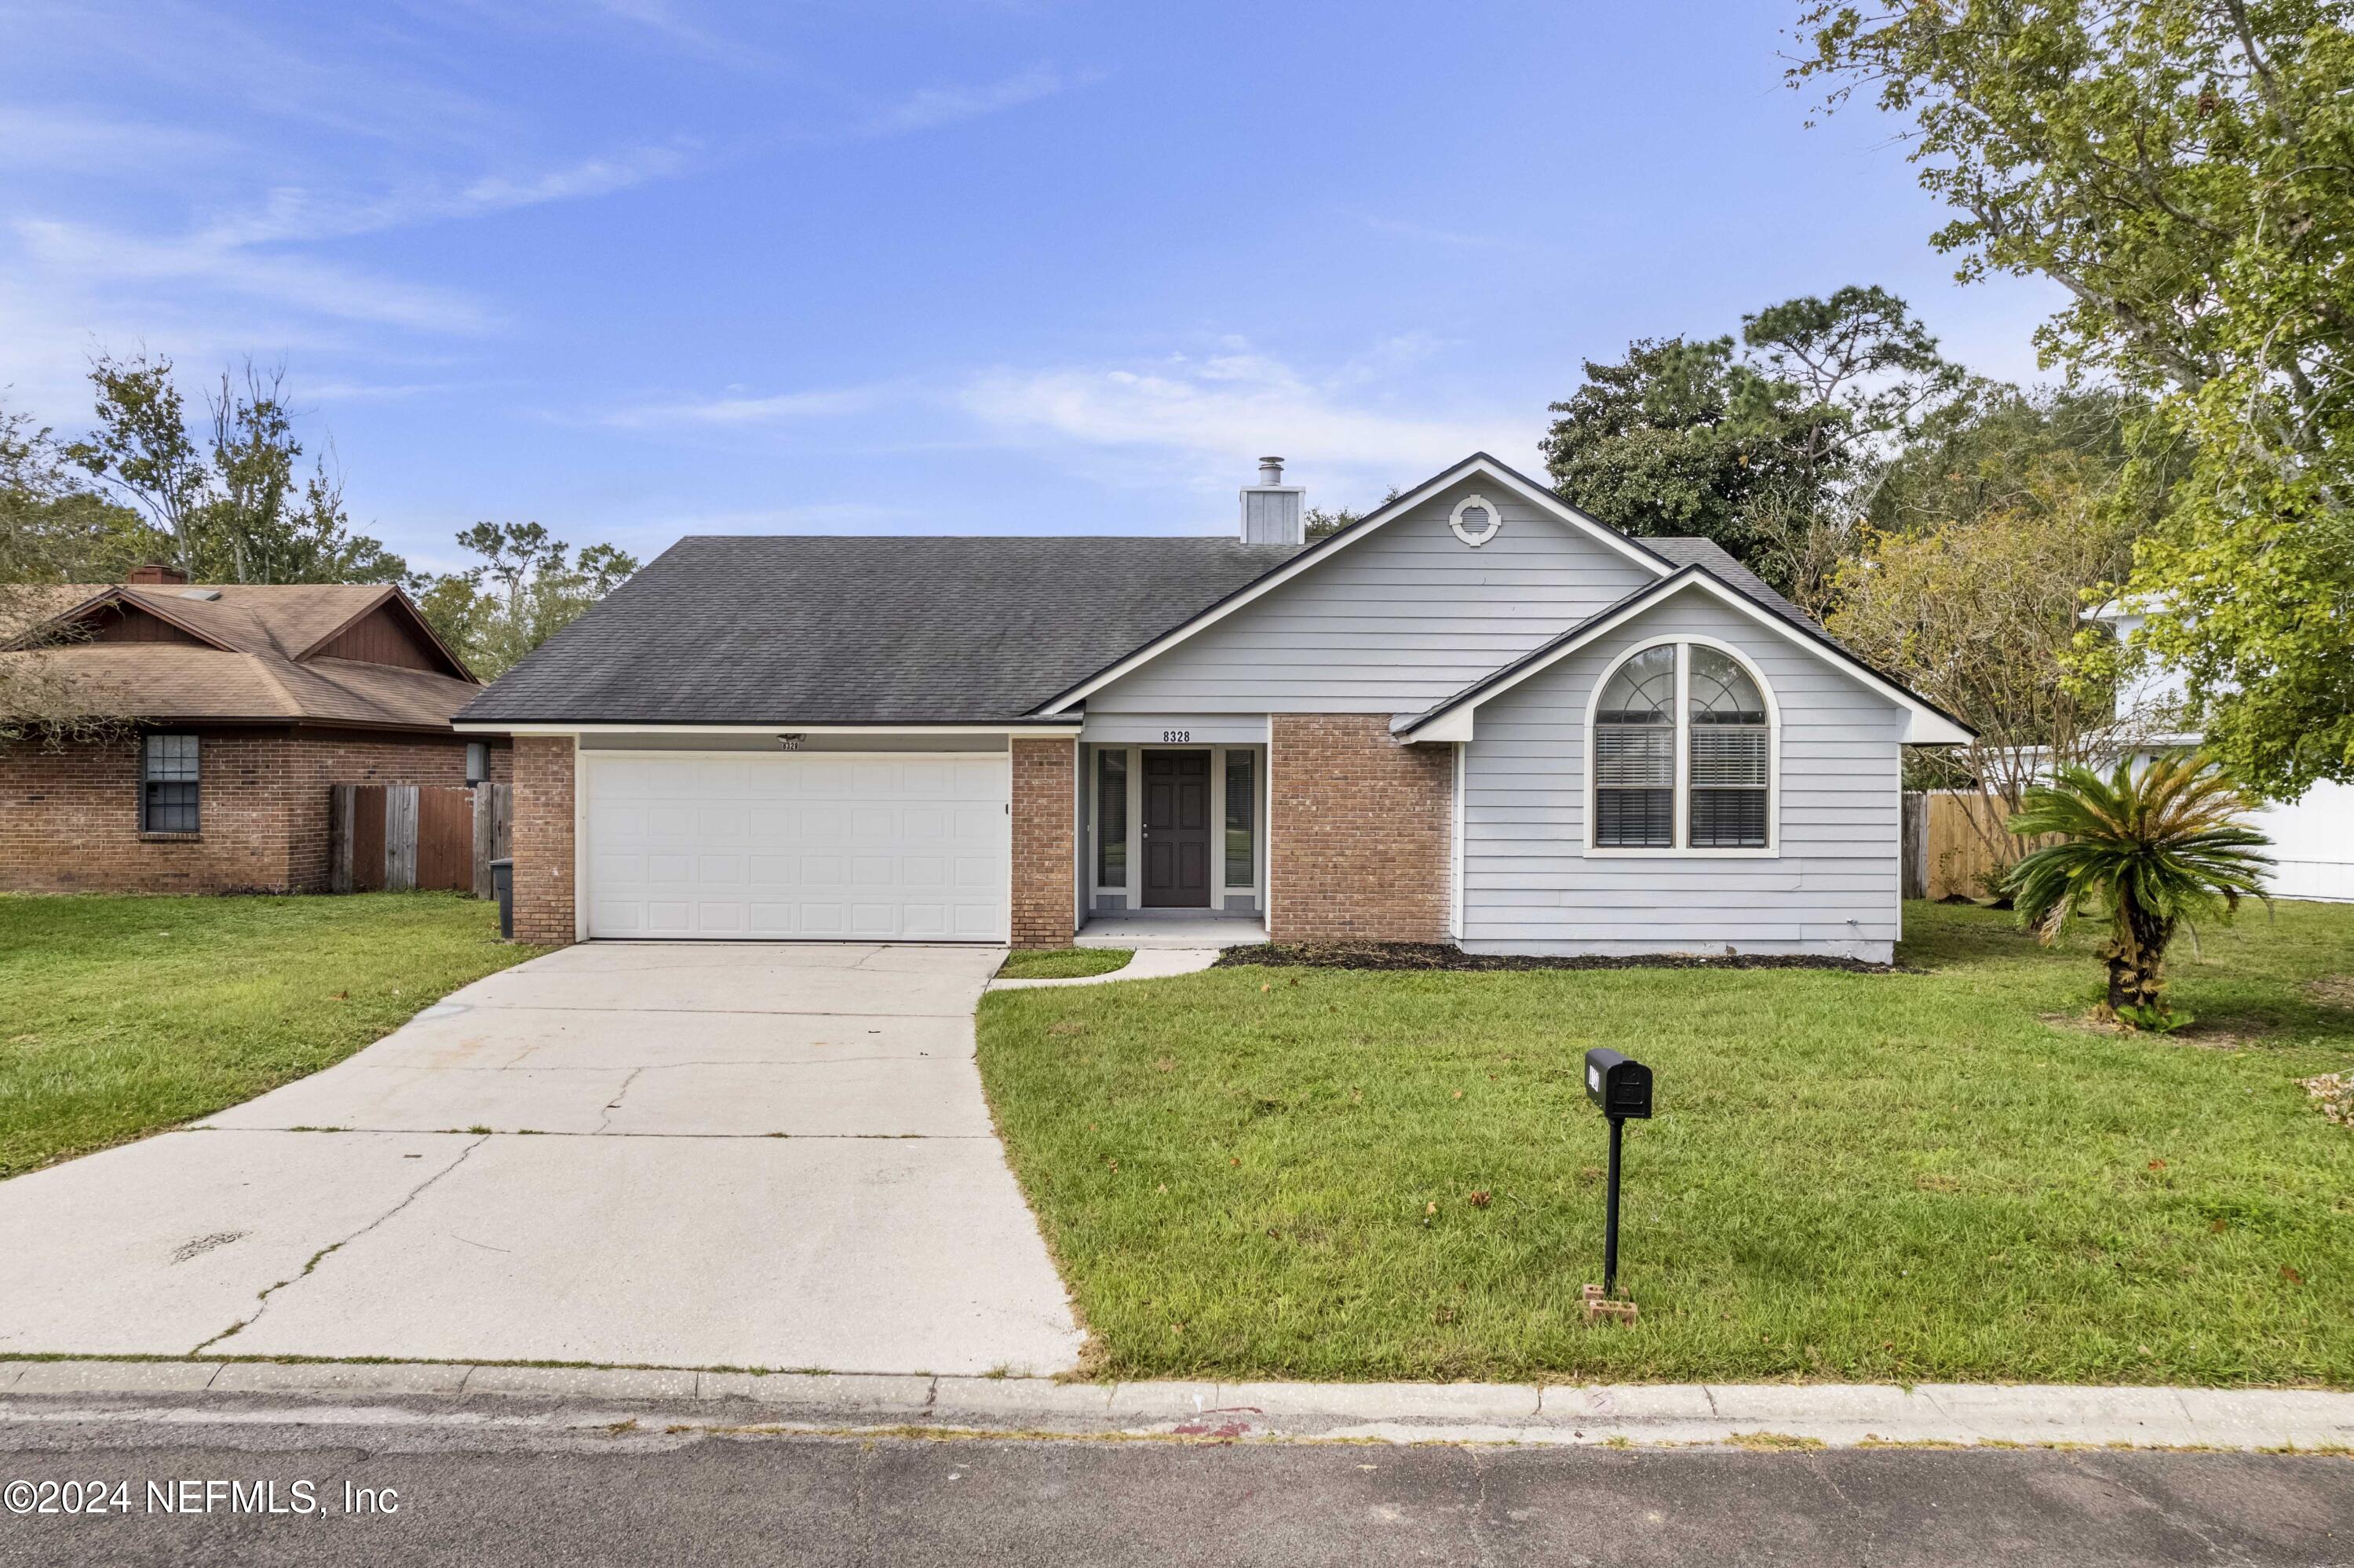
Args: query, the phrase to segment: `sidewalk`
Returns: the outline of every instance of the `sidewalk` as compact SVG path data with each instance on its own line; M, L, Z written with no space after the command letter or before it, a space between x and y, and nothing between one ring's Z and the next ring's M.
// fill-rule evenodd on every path
M1016 1377L779 1373L417 1363L56 1361L0 1362L0 1425L122 1414L130 1408L178 1420L266 1421L271 1406L362 1408L566 1426L631 1417L684 1429L755 1426L820 1431L992 1432L1089 1437L1608 1446L1864 1446L1878 1445L2122 1446L2158 1448L2354 1450L2354 1393L2341 1391L1942 1384L1592 1385L1070 1383Z

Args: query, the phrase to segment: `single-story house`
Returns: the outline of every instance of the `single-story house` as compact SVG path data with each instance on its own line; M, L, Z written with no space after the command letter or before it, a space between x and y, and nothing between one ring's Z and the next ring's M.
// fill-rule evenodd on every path
M1452 941L1473 952L1547 954L1745 953L1888 958L1898 934L1901 748L1965 739L1963 725L1856 658L1710 542L1618 534L1489 455L1475 453L1328 538L1303 540L1303 493L1266 459L1232 537L687 537L474 699L458 727L515 736L515 928L522 938L843 938L1067 944L1089 922L1225 916L1283 942Z
M11 593L12 632L0 641L0 659L39 662L45 688L62 694L71 710L121 720L93 738L0 742L0 891L198 893L326 891L332 783L462 785L505 776L510 749L504 735L456 733L451 717L484 689L399 588L377 585L190 584L178 570L149 565L121 584L66 585Z

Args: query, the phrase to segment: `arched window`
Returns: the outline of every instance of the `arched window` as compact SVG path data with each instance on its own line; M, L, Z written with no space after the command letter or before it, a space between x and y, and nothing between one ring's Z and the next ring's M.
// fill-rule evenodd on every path
M1672 641L1640 649L1612 668L1596 700L1592 721L1592 789L1589 844L1603 850L1767 851L1772 847L1774 740L1771 702L1755 673L1732 654L1705 641Z
M1724 652L1703 645L1689 645L1689 842L1695 847L1763 847L1767 843L1770 730L1762 694L1751 675Z
M1643 650L1620 665L1605 688L1597 708L1596 729L1596 843L1614 847L1669 847L1674 843L1676 645L1669 644Z

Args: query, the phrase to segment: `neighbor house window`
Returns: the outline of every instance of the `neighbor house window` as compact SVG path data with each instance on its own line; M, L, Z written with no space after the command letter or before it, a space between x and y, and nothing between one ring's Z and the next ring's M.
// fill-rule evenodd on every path
M1128 837L1128 755L1124 749L1097 751L1097 885L1103 888L1124 888L1127 885Z
M1253 752L1232 748L1225 753L1225 885L1231 887L1246 887L1255 885L1254 810L1255 806Z
M1773 735L1767 699L1755 676L1734 656L1703 642L1672 641L1640 650L1614 669L1596 704L1593 730L1593 846L1606 849L1770 849Z
M490 747L488 742L468 742L466 747L466 783L471 786L484 782L490 778Z
M199 741L195 735L149 735L143 740L141 793L141 832L155 833L194 833L199 830Z

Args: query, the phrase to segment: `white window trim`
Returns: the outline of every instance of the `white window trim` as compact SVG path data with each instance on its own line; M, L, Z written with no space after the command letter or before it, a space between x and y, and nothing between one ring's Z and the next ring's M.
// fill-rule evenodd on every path
M1627 648L1609 662L1588 692L1585 704L1584 768L1585 773L1583 836L1585 856L1598 859L1777 859L1781 857L1780 815L1783 800L1781 768L1782 723L1775 691L1757 668L1740 650L1718 639L1702 634L1675 634L1649 639ZM1690 647L1708 647L1732 659L1756 685L1765 705L1768 726L1766 844L1748 847L1689 847ZM1621 666L1638 654L1664 645L1676 648L1673 846L1604 846L1595 842L1598 825L1596 747L1600 698Z
M155 839L180 838L193 839L202 837L205 809L205 750L201 733L185 730L157 730L143 733L138 738L139 766L137 779L136 817L140 837ZM196 788L196 824L194 828L167 830L153 828L149 821L149 785L154 782L175 782L191 784ZM196 750L196 775L194 779L158 780L151 776L152 743L158 739L187 739Z

